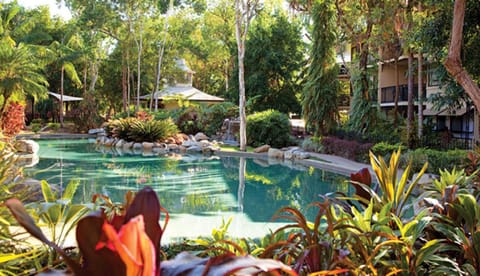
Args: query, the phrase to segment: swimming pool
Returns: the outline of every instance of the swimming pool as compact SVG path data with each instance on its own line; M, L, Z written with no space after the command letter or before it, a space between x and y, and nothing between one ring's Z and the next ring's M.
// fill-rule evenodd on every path
M161 205L168 210L171 219L161 242L166 242L182 238L195 238L200 235L209 236L213 228L219 226L223 220L234 217L229 229L229 235L237 237L260 237L277 228L284 223L270 221L276 210L284 206L293 206L304 210L309 203L318 200L318 195L336 191L349 192L344 176L313 168L276 162L271 163L267 160L227 157L192 155L176 155L167 157L121 154L111 149L101 147L86 139L80 140L40 140L39 163L33 167L25 170L25 174L40 180L45 179L51 184L63 187L72 179L79 180L81 184L75 196L75 202L90 202L93 195L98 193L107 195L115 201L122 202L126 191L131 190L137 191L147 184L157 192ZM239 168L245 167L244 174Z

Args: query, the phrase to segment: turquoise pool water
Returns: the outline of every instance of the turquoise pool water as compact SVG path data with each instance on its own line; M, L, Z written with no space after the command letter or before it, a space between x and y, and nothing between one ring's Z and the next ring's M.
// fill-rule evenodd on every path
M265 160L248 159L244 158L192 155L164 157L123 154L96 145L85 140L40 140L39 162L35 167L25 170L26 174L37 179L45 179L51 184L63 187L72 179L80 180L81 184L75 196L76 202L89 202L94 194L104 194L118 202L123 201L124 193L129 190L138 190L147 185L151 186L158 194L162 206L168 210L171 218L164 237L167 241L183 237L195 238L200 235L210 235L212 229L219 226L223 219L234 218L228 232L233 236L242 237L260 237L283 224L282 222L272 222L271 218L277 210L284 206L293 206L304 210L308 204L318 199L318 195L336 191L349 192L344 176L308 167L288 165L281 163L272 164ZM246 168L243 175L240 169L243 165ZM313 216L312 210L306 213Z

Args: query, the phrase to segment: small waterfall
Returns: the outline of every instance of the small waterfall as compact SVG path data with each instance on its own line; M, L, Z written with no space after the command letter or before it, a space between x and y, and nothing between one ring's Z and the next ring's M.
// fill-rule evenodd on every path
M222 132L221 137L222 141L226 144L234 145L238 145L238 142L237 135L239 132L240 121L237 119L225 119L222 125L221 132Z

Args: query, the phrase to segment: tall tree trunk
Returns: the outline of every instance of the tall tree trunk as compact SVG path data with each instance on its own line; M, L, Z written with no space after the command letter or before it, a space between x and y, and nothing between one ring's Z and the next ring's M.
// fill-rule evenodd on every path
M413 149L414 143L413 145L414 139L414 73L413 62L414 58L412 50L409 49L408 58L408 93L407 116L407 131L408 147Z
M168 34L168 26L169 26L168 22L169 16L173 8L173 0L169 0L169 8L167 12L167 15L165 19L164 34L162 45L159 47L158 52L158 57L157 68L155 86L150 98L150 111L152 111L152 107L153 101L154 100L155 100L155 112L157 112L158 111L158 95L160 83L161 73L161 69L166 42ZM155 94L156 93L157 93L157 97L154 98Z
M87 85L88 69L88 62L85 62L83 72L83 96L85 96L87 91Z
M141 22L140 25L141 23L139 34L139 40L135 39L138 48L137 59L137 86L136 97L137 95L136 102L136 111L139 111L140 107L140 98L141 78L141 60L143 44L143 34L142 36L143 31L142 29L143 27Z
M125 63L126 63L125 58L125 54L123 54L122 57L122 98L123 108L123 112L127 112L128 105L127 86L127 69Z
M64 86L64 67L62 64L61 71L60 89L60 93L59 110L59 119L60 125L63 129L64 125L63 110L63 104Z
M418 65L417 63L418 69L418 118L417 135L418 139L422 139L423 133L423 56L421 52L419 52L418 55Z
M129 118L130 114L131 94L131 82L130 84L131 73L129 59L129 55L127 51L127 103L128 101L127 108L127 115ZM133 77L132 78L133 80Z
M396 129L398 125L398 104L400 91L399 79L398 61L398 57L396 55L395 60L395 84L395 88L394 107L394 124L393 122L395 129Z
M247 5L241 0L235 0L235 24L236 36L238 55L238 66L239 88L239 104L240 126L239 133L240 151L246 151L246 146L247 142L246 135L246 112L245 108L246 102L245 88L244 73L244 67L245 45L246 37L248 26L248 17L246 13Z
M472 100L477 110L480 110L480 88L472 79L466 70L463 68L461 60L461 54L463 31L466 1L464 0L455 0L454 9L453 21L451 35L451 39L449 49L448 56L444 64L445 67L449 73L462 87ZM474 131L477 132L476 128Z
M96 83L98 79L99 69L98 71L99 63L98 59L97 59L92 63L91 70L91 80L89 88L89 92L93 93L95 90Z
M239 164L239 184L237 196L238 198L238 211L243 213L244 209L244 203L245 185L246 165L246 158L244 157L240 157Z

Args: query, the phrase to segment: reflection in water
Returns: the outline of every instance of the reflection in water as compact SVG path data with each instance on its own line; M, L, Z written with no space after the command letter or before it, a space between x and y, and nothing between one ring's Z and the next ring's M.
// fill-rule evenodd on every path
M242 158L209 156L197 156L191 155L167 157L132 155L126 154L118 155L113 152L101 152L96 145L85 140L69 140L65 141L40 141L39 162L35 167L24 171L35 178L47 180L51 184L60 185L74 179L80 180L81 185L75 197L75 202L90 202L93 195L98 193L108 195L113 201L122 202L127 190L139 190L146 185L151 186L158 194L161 203L170 213L169 229L179 227L170 233L181 235L196 236L203 231L209 235L212 228L219 225L222 218L234 217L231 231L237 230L241 235L257 235L249 232L269 223L275 211L284 206L293 206L305 211L308 217L314 218L306 209L307 205L319 199L318 195L336 191L348 193L348 185L344 182L345 177L325 171L282 163L272 164L268 161ZM240 224L236 229L234 225L236 221Z
M243 204L244 200L245 182L246 158L244 157L240 157L239 160L239 179L238 198L238 210L239 212L243 212L244 208Z

